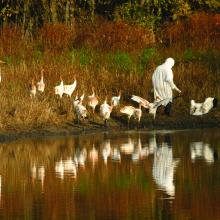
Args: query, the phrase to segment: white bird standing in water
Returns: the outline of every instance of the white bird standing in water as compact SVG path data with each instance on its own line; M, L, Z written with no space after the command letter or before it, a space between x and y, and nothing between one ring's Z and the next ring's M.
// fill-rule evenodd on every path
M74 75L74 82L72 84L68 85L64 85L64 89L63 93L66 94L67 94L67 96L71 97L71 96L75 89L77 84L76 78Z
M44 78L43 77L44 69L42 69L41 72L41 79L38 83L37 81L37 90L41 92L44 92L45 87Z
M62 98L64 91L64 86L62 78L61 79L60 85L56 86L55 87L55 95L59 95L60 98Z
M100 107L100 115L102 118L104 122L104 125L107 126L107 121L110 117L111 112L112 112L113 107L111 104L111 107L108 103L107 105L107 97L104 102Z
M96 106L98 105L98 99L96 95L95 94L94 87L92 87L92 95L88 96L87 99L87 105L92 108L93 115L94 115Z
M193 100L191 100L190 113L192 115L196 116L206 114L213 108L216 108L217 107L217 103L218 103L217 99L212 97L208 97L208 99L207 97L203 103L197 103Z
M30 96L31 98L35 97L37 89L36 90L36 86L33 79L32 80L30 91Z
M121 94L121 90L120 89L118 96L114 96L111 98L111 102L113 106L114 107L118 106L120 103Z

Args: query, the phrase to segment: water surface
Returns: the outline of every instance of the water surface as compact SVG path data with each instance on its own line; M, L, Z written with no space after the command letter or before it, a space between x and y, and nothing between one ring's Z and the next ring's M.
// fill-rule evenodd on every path
M0 143L0 219L7 219L121 219L220 219L220 135L218 130L206 130L166 131L107 133L102 133L72 137L46 138L15 141L17 142Z

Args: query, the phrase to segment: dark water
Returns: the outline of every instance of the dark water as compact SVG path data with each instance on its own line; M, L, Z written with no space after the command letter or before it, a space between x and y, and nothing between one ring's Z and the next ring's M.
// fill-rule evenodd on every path
M107 219L111 220L120 219L220 219L220 133L216 130L189 130L187 131L176 131L128 132L122 133L85 135L80 137L54 138L31 140L25 140L0 144L0 219Z

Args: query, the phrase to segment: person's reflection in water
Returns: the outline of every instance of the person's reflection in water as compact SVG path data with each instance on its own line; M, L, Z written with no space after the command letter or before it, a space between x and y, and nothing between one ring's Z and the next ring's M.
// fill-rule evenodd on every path
M162 142L161 146L157 148L154 154L153 171L153 177L157 185L169 195L169 196L174 197L175 195L174 175L175 169L178 165L179 159L174 159L172 149L171 140L169 135L165 135L165 141L167 142Z

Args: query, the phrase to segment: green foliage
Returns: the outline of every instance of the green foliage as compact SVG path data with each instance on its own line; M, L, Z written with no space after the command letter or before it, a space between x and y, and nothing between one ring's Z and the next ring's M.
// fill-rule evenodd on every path
M140 61L142 65L143 65L147 64L152 57L156 54L156 49L154 48L149 48L145 49L142 53L140 57Z
M186 62L190 62L195 59L195 55L194 55L192 50L188 49L184 51L183 56L183 60Z
M91 64L92 62L92 58L90 53L86 50L82 49L79 53L79 57L80 67L85 67Z
M7 21L9 19L14 15L18 14L19 13L18 10L14 9L12 4L11 6L9 1L5 1L3 0L1 4L0 5L0 17L3 21Z
M13 57L9 55L10 56L5 56L3 60L5 61L3 62L6 62L8 64L12 64L13 62Z
M129 54L128 53L118 52L117 53L110 55L108 61L109 59L110 65L111 65L115 67L117 69L121 71L129 72L133 69L134 65L132 60Z
M219 0L143 0L121 1L99 0L49 0L51 1L43 0L17 0L13 1L9 0L2 0L0 6L0 24L4 22L14 22L22 25L24 29L31 31L35 30L39 27L46 23L64 22L69 25L73 24L75 19L82 22L89 21L87 20L94 21L96 15L106 17L115 20L123 20L143 26L153 27L167 20L175 20L182 17L186 17L194 11L199 10L219 12L220 10L220 4Z
M36 47L36 48L33 52L33 58L38 61L42 60L43 59L43 55L44 55L43 51L40 47Z

